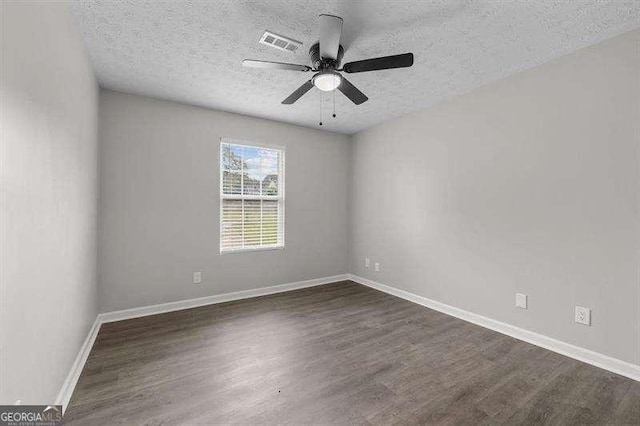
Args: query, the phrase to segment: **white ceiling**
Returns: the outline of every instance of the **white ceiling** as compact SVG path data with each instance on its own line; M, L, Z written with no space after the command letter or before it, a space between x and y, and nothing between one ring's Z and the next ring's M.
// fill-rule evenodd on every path
M351 134L394 117L428 107L448 97L467 91L640 26L640 0L509 0L505 1L437 0L333 0L265 0L261 1L215 0L207 1L77 0L72 3L73 12L84 38L101 87L314 127L319 127L321 93L315 88L293 105L281 105L281 101L310 77L311 73L242 68L241 61L245 58L309 64L307 50L317 39L318 15L324 12L344 17L343 44L346 51L343 62L409 52L416 54L413 68L347 75L349 80L370 98L366 103L356 107L339 92L335 96L337 119L331 118L334 94L323 94L324 129ZM257 43L265 29L304 42L303 47L295 55Z

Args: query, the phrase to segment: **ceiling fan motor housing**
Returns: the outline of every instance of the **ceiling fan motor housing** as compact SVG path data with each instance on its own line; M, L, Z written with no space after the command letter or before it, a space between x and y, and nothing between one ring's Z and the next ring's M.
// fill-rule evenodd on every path
M340 44L338 51L337 57L335 60L328 58L322 58L320 55L320 50L319 43L314 43L316 44L312 45L309 51L310 58L314 69L320 70L331 69L331 70L339 68L344 52L343 48Z

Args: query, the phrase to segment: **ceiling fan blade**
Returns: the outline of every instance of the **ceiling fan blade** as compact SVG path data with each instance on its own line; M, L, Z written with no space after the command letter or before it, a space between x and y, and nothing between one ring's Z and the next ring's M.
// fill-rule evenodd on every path
M359 105L363 103L368 100L368 97L365 95L345 78L342 76L340 85L338 87L339 90L356 105Z
M332 15L322 14L320 15L319 38L320 58L336 60L337 59L341 36L343 24L342 18Z
M313 86L312 80L309 80L297 89L288 97L284 100L283 99L282 104L289 105L289 104L293 104L295 102L312 88Z
M304 65L292 64L267 61L245 59L242 63L243 66L248 67L255 68L272 69L276 69L297 71L301 71L305 72L311 70L311 67Z
M347 73L354 73L390 69L396 68L411 67L414 61L414 57L412 53L407 53L405 54L395 55L370 59L347 63L343 65L343 71Z

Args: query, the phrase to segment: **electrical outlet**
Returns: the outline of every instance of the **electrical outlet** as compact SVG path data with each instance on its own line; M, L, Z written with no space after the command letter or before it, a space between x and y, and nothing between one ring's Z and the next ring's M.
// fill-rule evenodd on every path
M379 262L375 262L374 265L374 269L376 272L380 272L380 264Z
M194 272L193 275L193 282L194 284L198 284L202 282L202 273L200 272Z
M591 309L585 307L577 306L575 308L575 322L580 324L584 324L585 325L590 326L591 318Z
M527 302L528 296L525 294L520 293L516 293L516 304L515 302L516 307L524 309L527 309Z
M370 260L369 258L365 258L365 267L368 268L370 267Z

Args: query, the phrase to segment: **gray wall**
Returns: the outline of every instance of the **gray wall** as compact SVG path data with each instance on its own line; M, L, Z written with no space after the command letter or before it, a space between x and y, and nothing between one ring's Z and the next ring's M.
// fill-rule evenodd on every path
M1 174L0 357L0 404L13 404L18 398L24 403L44 404L53 403L97 313L96 256L97 158L97 125L98 87L80 39L66 4L59 2L24 2L2 1L0 5L1 21L1 141L0 164Z
M192 298L335 275L348 272L347 191L349 156L348 137L280 123L132 95L102 90L100 98L100 136L101 180L99 258L99 300L103 312ZM286 249L219 255L219 179L218 150L221 137L286 146ZM195 285L191 282L193 271L203 271L203 283Z
M640 240L639 207L640 84L639 31L632 32L448 101L434 108L388 122L354 136L352 149L351 268L355 274L441 302L638 364L640 330L638 260ZM592 327L574 324L574 305L592 307ZM529 294L529 310L521 310L514 307L515 292ZM382 263L381 273L372 271L376 260ZM364 268L364 257L371 257L372 268Z

